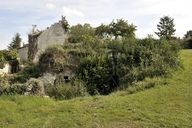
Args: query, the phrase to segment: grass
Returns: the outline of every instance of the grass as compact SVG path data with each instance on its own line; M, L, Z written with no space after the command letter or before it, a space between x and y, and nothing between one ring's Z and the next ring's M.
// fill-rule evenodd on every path
M158 86L156 85L152 88L141 91L136 93L130 94L129 91L122 91L114 93L108 96L96 96L92 97L78 98L70 100L58 101L48 98L39 97L17 96L0 96L0 127L11 128L32 128L30 127L39 128L80 128L78 127L87 128L134 128L142 127L140 128L152 127L159 128L159 127L182 128L192 128L192 50L185 50L181 52L181 57L183 61L184 69L179 70L175 72L171 78L166 78L166 82L158 82Z

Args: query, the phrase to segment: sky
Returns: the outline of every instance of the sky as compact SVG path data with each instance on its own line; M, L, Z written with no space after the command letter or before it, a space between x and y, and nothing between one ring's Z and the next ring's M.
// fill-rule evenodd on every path
M175 19L174 20L176 31L176 36L183 37L188 30L192 30L192 7L191 9L192 1L190 0L0 0L0 50L5 49L11 41L15 34L16 33L20 33L22 39L25 44L27 43L27 37L28 33L32 30L32 25L37 25L38 29L42 30L54 23L59 21L62 15L66 17L70 25L89 23L94 27L98 26L102 23L106 24L110 23L113 19L117 19L122 18L128 21L129 24L133 24L137 27L136 36L139 38L143 38L150 34L155 36L154 32L157 31L157 25L161 17L165 16L169 16Z

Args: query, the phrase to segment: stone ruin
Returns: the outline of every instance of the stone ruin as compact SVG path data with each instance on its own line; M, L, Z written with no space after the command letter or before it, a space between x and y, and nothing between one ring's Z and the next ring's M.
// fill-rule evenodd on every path
M33 24L33 28L31 32L31 33L28 34L28 43L29 44L25 45L19 49L19 57L21 62L24 61L30 61L34 63L37 63L41 54L49 47L53 45L58 45L56 44L62 45L65 43L68 37L68 31L66 27L66 25L67 21L66 21L65 17L62 16L62 19L58 22L52 25L45 30L43 31L41 31L35 28L38 26L34 25Z

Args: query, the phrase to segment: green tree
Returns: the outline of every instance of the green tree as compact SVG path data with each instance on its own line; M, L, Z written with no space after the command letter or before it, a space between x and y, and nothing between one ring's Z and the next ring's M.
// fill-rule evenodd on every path
M187 32L184 36L183 41L183 47L186 48L192 48L192 30L188 31Z
M22 39L21 38L19 33L16 33L12 40L13 41L9 44L8 49L10 50L17 49L18 50L20 48Z
M90 24L85 23L84 25L78 24L74 26L73 25L70 29L70 33L69 42L74 43L79 43L83 42L87 39L94 37L95 29L93 27L92 28Z
M69 21L67 21L65 16L62 16L62 25L65 31L65 32L69 32L68 31L70 27L69 23L67 22Z
M163 16L165 17L160 18L160 21L158 25L157 26L158 32L155 32L155 34L156 34L161 38L169 39L173 38L174 33L175 35L176 28L175 30L174 26L175 28L174 19L168 16Z
M185 39L192 39L192 30L188 31L187 32L184 36Z
M97 27L95 31L95 35L96 35L102 38L108 38L110 33L110 29L109 25L107 25L101 24L101 25Z
M135 26L132 24L128 24L128 22L122 19L116 19L118 20L114 20L108 25L101 24L100 26L96 28L96 33L94 33L98 36L103 37L101 38L106 37L114 37L116 39L119 37L135 37L136 26Z
M122 19L117 19L115 22L114 20L109 24L110 30L110 34L115 37L116 40L118 37L133 37L135 36L136 26L135 26L132 24L128 24L128 22Z

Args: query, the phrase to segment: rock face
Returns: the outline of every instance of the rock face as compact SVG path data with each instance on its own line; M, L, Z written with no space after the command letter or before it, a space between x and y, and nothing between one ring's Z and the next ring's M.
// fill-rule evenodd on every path
M45 96L46 94L46 88L50 87L48 86L53 86L56 78L56 75L50 73L47 73L43 74L43 76L38 78L30 78L26 83L26 90L24 94L27 95L32 95L41 96Z
M67 39L68 37L68 33L65 29L63 25L66 21L65 18L62 17L62 20L57 23L54 24L50 27L43 31L35 30L35 27L33 30L28 36L28 43L29 41L28 47L26 47L20 48L19 56L20 56L21 61L25 60L26 62L26 57L27 55L27 59L35 63L37 63L41 54L49 47L53 45L63 45Z
M53 86L56 78L56 75L54 74L49 73L45 73L45 74L42 75L44 76L37 78L43 82L44 87L49 86Z
M25 95L32 95L41 96L45 95L44 86L42 81L34 78L30 78L26 84L26 88L27 86L26 90Z

